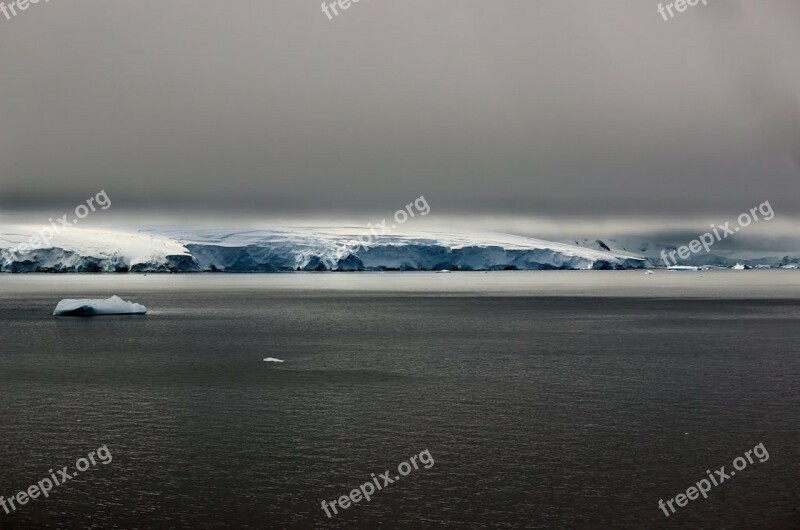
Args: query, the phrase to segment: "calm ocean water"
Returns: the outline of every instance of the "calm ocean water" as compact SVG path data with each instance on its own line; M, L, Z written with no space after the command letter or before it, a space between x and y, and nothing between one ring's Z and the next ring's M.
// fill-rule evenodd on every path
M220 275L0 275L0 494L7 498L105 444L114 460L94 467L7 515L0 508L0 528L800 528L800 271L726 271L697 273L554 272ZM329 520L320 506L354 489L428 448L435 466L417 470ZM762 442L770 459L754 463L666 519L658 506L700 480ZM107 297L113 294L147 305L147 317L53 318L55 304L64 297ZM266 356L285 360L283 364L262 362Z

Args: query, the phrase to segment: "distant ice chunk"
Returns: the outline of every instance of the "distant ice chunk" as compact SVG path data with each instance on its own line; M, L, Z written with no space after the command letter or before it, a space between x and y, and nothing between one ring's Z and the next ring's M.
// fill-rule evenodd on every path
M645 275L649 275L654 274L654 272L650 270L646 270L645 273Z
M262 360L265 362L269 362L282 363L286 361L282 360L276 358L270 357L268 357Z
M736 270L745 270L745 265L740 263L736 263L735 265L731 267L731 269Z
M679 271L683 272L690 271L699 271L701 267L693 266L681 266L675 265L677 266L671 266L667 268L667 270L672 271Z
M146 314L146 309L144 305L128 302L115 295L107 299L65 299L60 301L54 311L53 316L79 316L84 317L88 316L133 314L137 315Z

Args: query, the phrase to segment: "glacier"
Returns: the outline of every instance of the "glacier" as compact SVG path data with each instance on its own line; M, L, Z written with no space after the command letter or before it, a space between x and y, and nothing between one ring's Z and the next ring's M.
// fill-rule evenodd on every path
M607 269L635 269L652 267L647 259L632 254L585 248L570 244L512 235L487 232L415 232L371 237L363 227L281 227L266 229L189 229L182 227L94 229L74 227L57 236L50 244L13 252L20 244L29 240L39 226L15 226L0 232L0 272L30 272L72 273L77 272L241 272L340 271L422 271L441 270L464 271L504 270Z
M736 265L744 265L744 268L768 269L772 268L793 269L800 267L800 257L790 256L771 255L761 250L745 248L734 251L714 251L699 253L692 253L688 259L678 259L677 266L688 268L684 270L696 270L730 268L736 270ZM678 247L674 244L666 243L659 243L642 236L631 236L621 238L607 239L598 239L586 238L571 241L577 246L597 250L604 250L615 254L634 255L646 258L655 268L664 268L665 264L662 257L662 251L675 253Z

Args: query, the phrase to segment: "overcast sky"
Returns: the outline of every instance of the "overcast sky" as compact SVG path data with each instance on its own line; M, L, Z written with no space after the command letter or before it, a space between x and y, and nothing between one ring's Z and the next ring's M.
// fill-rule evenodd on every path
M652 0L577 1L565 0L362 0L330 21L316 0L88 0L36 3L10 20L0 14L0 207L8 210L74 206L103 188L114 200L114 207L135 211L199 209L224 215L234 212L317 214L327 212L390 212L422 194L436 211L466 215L476 212L513 215L736 214L769 199L778 213L800 214L800 3L795 0L708 0L664 22Z

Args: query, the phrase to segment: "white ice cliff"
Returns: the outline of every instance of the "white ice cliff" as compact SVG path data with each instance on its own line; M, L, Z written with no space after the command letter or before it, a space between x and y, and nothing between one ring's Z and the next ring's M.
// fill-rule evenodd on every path
M641 257L531 238L491 233L418 232L412 234L371 236L364 228L280 228L265 230L237 230L168 228L125 230L94 230L74 227L57 236L48 244L41 243L19 251L19 246L37 233L36 226L2 227L0 234L0 272L241 272L413 270L515 270L648 268L650 264Z

